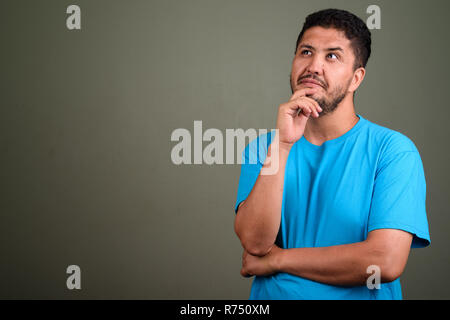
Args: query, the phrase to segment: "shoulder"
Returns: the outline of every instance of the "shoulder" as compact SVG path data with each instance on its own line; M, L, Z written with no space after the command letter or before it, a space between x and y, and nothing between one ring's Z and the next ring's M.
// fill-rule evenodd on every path
M261 130L256 137L250 140L248 144L245 147L242 152L242 156L246 164L247 163L247 159L255 157L261 163L263 163L266 157L268 148L275 136L275 131L267 131ZM238 146L242 144L238 144Z
M405 134L396 130L382 126L367 120L367 128L368 144L374 146L377 160L377 173L387 167L396 167L399 171L403 167L405 169L410 166L416 166L420 163L421 165L421 158L418 149L413 141Z
M418 152L417 148L413 141L405 134L396 130L377 124L371 121L366 119L367 124L366 128L366 133L371 143L372 143L378 146L381 155L387 156L391 154L396 154L404 152Z

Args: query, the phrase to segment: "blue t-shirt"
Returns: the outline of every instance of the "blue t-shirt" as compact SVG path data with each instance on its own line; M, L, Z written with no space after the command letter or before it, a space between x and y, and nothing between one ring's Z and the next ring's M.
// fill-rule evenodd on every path
M338 138L326 141L320 146L310 143L303 137L294 144L290 151L286 164L280 229L276 244L283 248L322 247L354 243L364 241L372 230L386 228L403 230L413 234L412 248L424 247L430 244L430 240L426 211L426 182L421 158L415 145L408 137L396 131L383 127L357 115L360 118L355 126ZM353 287L328 285L287 273L279 273L269 276L255 276L252 286L250 299L402 299L400 277L391 283L382 283L380 289L369 289L366 285ZM241 202L246 199L254 185L264 162L268 148L275 133L273 131L250 142L244 149L235 212Z

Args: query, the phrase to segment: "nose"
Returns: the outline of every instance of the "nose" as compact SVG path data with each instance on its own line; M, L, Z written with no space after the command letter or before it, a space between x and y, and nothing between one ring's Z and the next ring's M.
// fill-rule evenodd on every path
M312 57L311 57L309 65L307 67L307 71L310 73L318 75L322 74L323 68L323 62L319 56L320 55L316 55Z

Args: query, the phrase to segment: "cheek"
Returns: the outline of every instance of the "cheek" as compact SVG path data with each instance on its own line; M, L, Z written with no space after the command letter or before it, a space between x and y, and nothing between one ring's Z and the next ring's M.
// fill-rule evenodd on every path
M299 60L294 60L292 66L291 71L292 69L292 74L293 76L298 78L298 76L302 74L304 68Z
M349 82L349 78L351 82L351 77L346 70L335 70L331 72L328 72L329 77L325 77L325 80L327 84L328 88L327 87L327 92L331 92L337 88L347 86Z

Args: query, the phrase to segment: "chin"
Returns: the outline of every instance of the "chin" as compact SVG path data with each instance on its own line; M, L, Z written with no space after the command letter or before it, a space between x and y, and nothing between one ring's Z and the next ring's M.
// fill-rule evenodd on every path
M313 98L316 100L321 97L321 94L320 96L317 92L312 94L308 94L305 96Z

